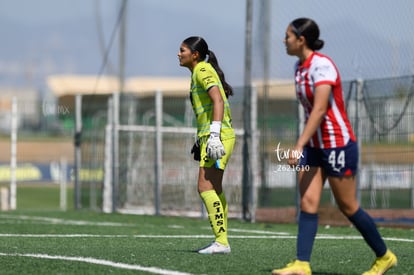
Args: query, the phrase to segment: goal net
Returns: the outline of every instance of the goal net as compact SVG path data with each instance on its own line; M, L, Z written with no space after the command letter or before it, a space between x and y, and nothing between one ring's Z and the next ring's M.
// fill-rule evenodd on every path
M196 129L193 125L193 114L189 101L182 98L180 104L183 108L176 112L170 108L178 99L168 101L164 108L162 102L167 99L156 100L151 108L147 105L141 109L141 115L134 117L138 108L133 106L133 112L128 112L129 107L125 107L122 99L119 125L114 124L112 131L107 131L106 140L106 146L111 146L112 141L116 143L115 150L107 150L111 155L112 162L107 162L113 166L105 170L112 169L113 178L111 199L115 204L116 211L124 213L199 216L203 216L205 212L197 190L197 183L199 162L195 161L191 153L191 149L195 141ZM236 129L236 144L231 159L224 173L223 188L227 198L229 207L229 216L240 216L242 204L242 129ZM165 112L170 107L169 113Z

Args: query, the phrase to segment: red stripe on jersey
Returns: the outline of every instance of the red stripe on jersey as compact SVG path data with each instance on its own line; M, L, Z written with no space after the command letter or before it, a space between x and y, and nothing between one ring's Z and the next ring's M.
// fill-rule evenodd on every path
M345 146L350 139L354 141L356 140L345 109L341 82L339 73L333 61L328 57L319 53L315 52L300 66L298 62L296 66L295 78L297 98L304 108L306 122L313 108L314 94L316 86L326 84L331 85L332 89L329 99L327 111L321 123L316 132L309 141L308 145L312 147L323 148L331 148Z

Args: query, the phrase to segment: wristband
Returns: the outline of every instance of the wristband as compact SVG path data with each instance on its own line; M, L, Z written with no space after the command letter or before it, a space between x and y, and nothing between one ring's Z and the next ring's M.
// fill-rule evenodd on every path
M221 128L221 121L212 121L211 125L210 126L210 133L218 133L219 135Z

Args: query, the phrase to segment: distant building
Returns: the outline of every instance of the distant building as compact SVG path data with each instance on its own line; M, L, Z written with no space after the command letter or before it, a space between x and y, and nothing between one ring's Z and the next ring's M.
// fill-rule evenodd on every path
M40 121L40 117L41 113L39 107L40 100L40 95L39 91L32 88L22 88L0 87L0 133L6 134L10 133L11 118L12 106L12 101L14 96L17 100L18 118L18 124L19 128L35 128L39 127Z
M92 118L98 113L102 113L107 105L108 98L121 89L119 79L115 76L102 76L98 79L92 75L53 75L48 77L47 82L50 91L57 99L57 107L70 113L73 116L59 117L65 121L64 124L73 126L75 109L75 95L82 95L83 119ZM189 77L130 77L125 80L123 89L126 95L132 94L138 97L141 107L146 106L152 106L154 94L158 91L162 92L165 104L164 107L168 113L175 115L180 115L186 107L182 104L187 100L182 100L178 103L179 99L187 99L189 95L191 81ZM266 88L261 81L254 81L253 85L257 92L259 101L266 101L273 110L279 112L287 113L291 112L291 105L285 103L294 100L295 96L293 81L279 80L270 80ZM236 95L232 98L234 114L243 112L243 95L244 91L243 87L233 87ZM237 121L237 114L232 118Z
M69 100L66 97L72 97L76 95L110 95L119 90L120 86L117 76L102 76L98 80L96 76L78 75L53 75L48 77L47 82L50 91L58 98L63 101ZM124 92L136 94L143 97L152 95L157 91L162 91L164 96L171 97L187 97L190 89L190 77L130 77L125 80L124 88ZM262 81L256 81L252 84L257 87L259 97L262 97L266 91L268 97L274 99L291 99L295 97L293 82L284 80L271 80L268 84L270 89L264 90Z

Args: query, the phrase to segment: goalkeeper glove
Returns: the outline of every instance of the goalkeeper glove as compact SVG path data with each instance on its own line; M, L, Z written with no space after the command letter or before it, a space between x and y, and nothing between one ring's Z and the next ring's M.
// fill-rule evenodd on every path
M211 125L210 126L210 136L207 142L207 146L206 151L207 151L207 155L210 159L215 160L221 159L225 154L225 153L224 147L220 139L220 134L221 122L217 121L213 121Z
M194 144L191 150L191 154L193 154L193 157L195 161L199 161L201 160L200 147L199 140L197 140Z

